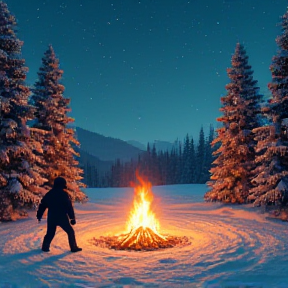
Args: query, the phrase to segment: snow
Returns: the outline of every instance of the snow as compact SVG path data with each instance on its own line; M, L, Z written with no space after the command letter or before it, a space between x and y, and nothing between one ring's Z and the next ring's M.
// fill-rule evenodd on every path
M118 287L161 287L250 288L288 288L288 259L287 222L266 220L265 215L250 206L234 206L203 202L203 196L207 189L206 185L175 185L153 187L154 199L153 206L155 215L161 224L160 233L178 236L190 237L191 245L155 251L141 252L116 251L94 246L90 240L96 237L120 234L125 231L125 225L133 200L133 188L108 188L86 189L90 200L87 204L75 204L77 223L74 227L78 244L84 250L75 254L69 251L67 236L62 230L58 229L49 253L43 253L40 249L46 226L46 218L38 225L34 212L30 213L29 218L21 221L0 224L0 287Z

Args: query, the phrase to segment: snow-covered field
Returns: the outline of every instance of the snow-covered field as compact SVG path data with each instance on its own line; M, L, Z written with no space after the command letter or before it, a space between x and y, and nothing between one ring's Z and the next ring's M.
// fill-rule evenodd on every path
M237 206L227 206L220 204L204 203L202 199L206 189L206 185L176 185L153 187L155 214L161 225L160 233L165 234L190 237L191 245L155 251L143 252L116 251L94 246L89 241L94 237L113 235L123 232L133 199L133 188L86 189L91 201L85 204L76 204L75 208L78 221L75 228L78 245L83 248L82 252L74 254L69 251L68 243L65 233L59 228L51 246L51 252L43 253L40 249L46 226L46 219L38 224L35 218L35 213L31 213L29 218L15 223L0 223L0 287L120 287L170 287L249 288L256 287L260 288L288 287L288 223L266 220L264 215L249 207Z

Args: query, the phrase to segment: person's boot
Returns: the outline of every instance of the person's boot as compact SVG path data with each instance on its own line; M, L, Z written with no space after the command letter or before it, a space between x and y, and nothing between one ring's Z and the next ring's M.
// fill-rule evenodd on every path
M75 246L77 247L71 248L71 252L77 252L82 251L82 248Z
M44 237L44 239L41 250L44 252L48 252L50 251L49 247L50 249L50 244L46 243L48 242L44 240L46 240Z
M77 244L75 236L74 229L73 232L68 234L69 245L71 250L71 252L77 252L82 251L82 248L78 247Z
M49 252L50 251L49 247L50 248L49 246L51 245L48 245L44 242L43 242L41 250L44 252Z

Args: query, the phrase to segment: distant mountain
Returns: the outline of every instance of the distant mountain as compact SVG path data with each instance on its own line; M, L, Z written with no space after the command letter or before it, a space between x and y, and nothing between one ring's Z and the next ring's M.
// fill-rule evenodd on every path
M143 152L142 150L133 146L122 140L104 136L100 134L83 129L79 127L76 127L76 135L78 140L81 144L80 149L97 158L102 161L113 161L113 162L117 159L124 161L129 161L133 158L137 158L139 154Z
M151 150L154 144L157 151L170 151L174 148L172 147L177 147L178 143L177 145L178 142L176 141L173 143L167 141L155 140L154 142L150 143L149 142ZM138 148L143 151L146 151L147 147L147 145L144 145L144 144L134 140L128 140L130 141L125 141L129 144L133 146Z
M133 140L129 140L125 142L127 142L127 143L143 151L146 151L146 147L147 148L143 143Z
M154 143L150 144L150 148L152 148L154 144L157 151L169 151L169 152L174 148L172 147L177 147L176 142L172 143L167 141L155 140Z
M154 144L157 151L170 151L174 148L172 147L177 147L178 143L176 140L174 143L172 143L167 141L155 140L154 142L150 143L149 143L151 150ZM144 144L134 140L128 140L130 141L125 141L129 144L133 146L138 148L143 151L146 151L147 147L147 145L144 145Z
M79 161L80 167L84 169L85 170L87 165L93 166L97 168L98 172L101 176L105 175L105 173L110 171L112 164L113 166L114 161L103 161L98 158L79 148L78 151L80 155L80 157L76 159Z

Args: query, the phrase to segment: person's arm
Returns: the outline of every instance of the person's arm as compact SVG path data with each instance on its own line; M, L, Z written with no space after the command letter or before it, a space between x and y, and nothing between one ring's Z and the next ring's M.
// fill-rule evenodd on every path
M71 199L70 198L67 192L67 213L70 219L71 220L75 220L75 215L74 210Z
M46 199L45 195L42 199L37 211L36 218L39 220L37 221L41 221L43 215L47 207Z

